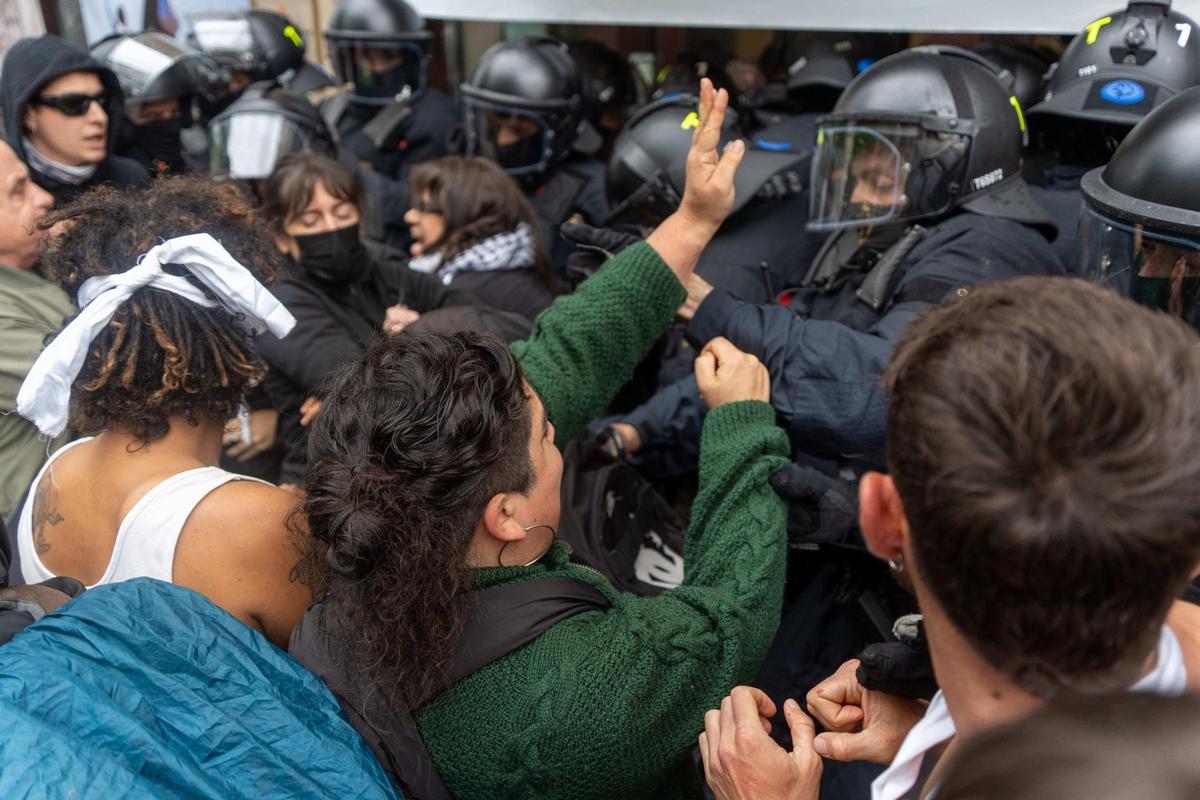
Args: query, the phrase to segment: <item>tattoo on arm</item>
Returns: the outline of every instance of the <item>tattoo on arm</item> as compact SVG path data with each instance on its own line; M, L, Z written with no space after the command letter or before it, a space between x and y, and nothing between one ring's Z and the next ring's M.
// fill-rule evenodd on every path
M35 550L39 556L49 551L52 547L46 540L46 527L55 526L64 521L64 517L57 510L55 500L52 496L54 490L48 474L37 488L32 511L33 534Z

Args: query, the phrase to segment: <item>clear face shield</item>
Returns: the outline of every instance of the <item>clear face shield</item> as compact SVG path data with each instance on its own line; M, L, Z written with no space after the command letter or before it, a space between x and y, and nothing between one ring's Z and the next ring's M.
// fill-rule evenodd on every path
M953 200L950 190L951 183L961 185L970 140L968 136L925 130L919 123L839 121L819 127L813 160L808 229L829 230L873 225L935 215L948 210Z
M490 103L467 97L464 103L470 154L482 156L495 161L513 176L543 171L548 165L552 148L553 131L548 121L541 115L530 111Z
M421 46L413 42L342 40L330 39L331 59L339 83L353 83L355 98L361 102L383 105L417 95L424 88L425 52Z
M1086 207L1081 220L1080 243L1080 276L1107 287L1146 306L1159 309L1183 320L1200 332L1200 242L1154 231L1142 225L1131 225L1108 218Z
M312 139L305 130L282 114L269 111L246 111L219 118L210 125L210 174L215 179L261 179L270 175L281 158L291 153L312 149Z

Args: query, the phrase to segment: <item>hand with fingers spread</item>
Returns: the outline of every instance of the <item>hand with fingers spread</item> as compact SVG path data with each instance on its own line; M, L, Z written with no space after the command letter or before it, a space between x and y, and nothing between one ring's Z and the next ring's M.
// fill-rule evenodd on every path
M865 688L857 680L856 674L860 661L853 659L846 662L831 676L812 689L806 697L809 712L828 731L818 735L814 742L814 749L823 756L838 761L867 761L880 764L891 763L908 733L925 714L925 704Z
M731 141L722 151L720 147L721 131L729 101L727 90L716 90L710 79L701 80L698 119L687 158L684 194L678 209L659 226L646 240L684 284L692 272L701 252L732 209L734 198L734 175L745 153L745 144L740 140Z
M756 356L743 352L723 337L717 337L706 345L695 362L694 368L702 399L709 410L725 404L746 400L770 401L770 377L766 368Z
M723 700L719 709L710 710L705 717L705 729L699 738L699 748L703 761L706 780L719 800L814 800L818 797L823 763L812 747L815 730L814 724L793 699L784 703L784 714L792 735L794 750L788 753L769 736L771 719L777 712L775 704L764 692L752 687L738 686Z

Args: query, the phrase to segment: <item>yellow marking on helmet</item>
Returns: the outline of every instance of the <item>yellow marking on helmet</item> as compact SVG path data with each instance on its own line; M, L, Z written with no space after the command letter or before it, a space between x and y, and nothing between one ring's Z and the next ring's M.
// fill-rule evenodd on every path
M1010 96L1010 102L1017 114L1021 131L1026 132L1026 123L1022 109L1018 99L1014 96Z
M697 112L693 111L688 114L681 122L680 126L682 130L690 130L699 127L699 118Z
M303 39L300 33L293 25L289 24L283 29L283 35L293 43L298 48L302 48L304 45Z
M1094 21L1086 27L1087 35L1086 43L1091 46L1096 42L1100 29L1114 20L1110 15Z

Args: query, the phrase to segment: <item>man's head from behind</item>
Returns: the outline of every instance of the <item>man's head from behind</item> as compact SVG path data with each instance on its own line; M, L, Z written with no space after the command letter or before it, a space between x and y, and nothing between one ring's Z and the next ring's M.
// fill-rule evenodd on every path
M0 140L0 265L21 269L29 269L34 265L42 249L44 236L33 229L53 203L53 197L30 180L28 169L8 144Z
M884 381L891 397L886 434L890 479L874 475L864 483L863 527L877 553L890 557L902 553L920 595L931 598L977 653L1018 685L1039 696L1122 688L1135 680L1154 647L1164 615L1200 558L1200 349L1194 332L1176 320L1080 280L1028 278L974 289L966 298L936 308L913 325L896 351Z

